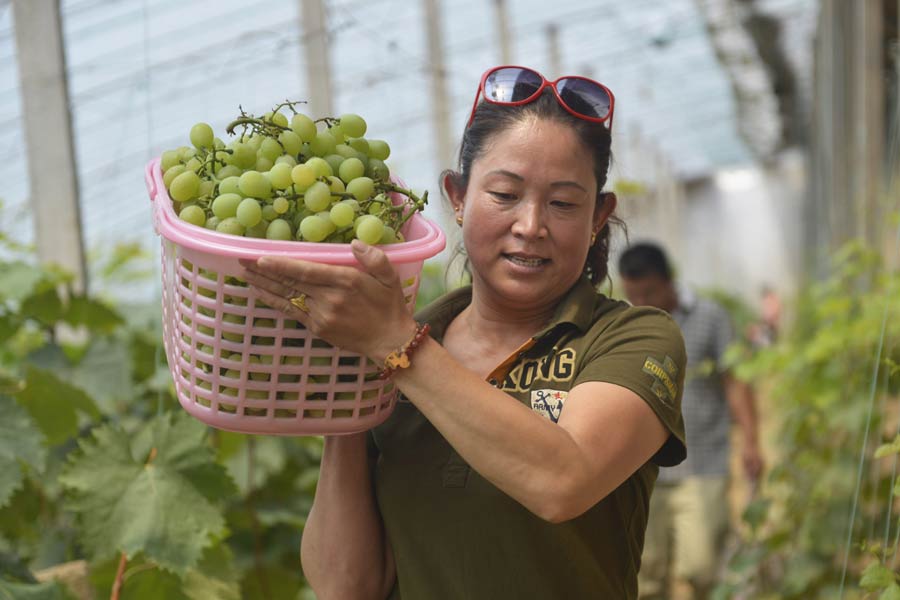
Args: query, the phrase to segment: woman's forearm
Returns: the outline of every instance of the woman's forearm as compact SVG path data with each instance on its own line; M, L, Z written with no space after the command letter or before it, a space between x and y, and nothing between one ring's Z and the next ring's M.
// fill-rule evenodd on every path
M517 400L489 384L459 363L437 342L428 338L417 350L410 368L397 371L393 378L403 392L441 433L467 463L481 475L537 515L552 521L561 501L561 497L580 485L578 478L590 470L585 467L586 460L575 441L565 429L538 415Z
M367 457L365 433L352 435L326 437L316 495L302 536L301 557L304 574L320 600L385 598L393 584L395 573L393 558L388 548L382 520L375 500Z

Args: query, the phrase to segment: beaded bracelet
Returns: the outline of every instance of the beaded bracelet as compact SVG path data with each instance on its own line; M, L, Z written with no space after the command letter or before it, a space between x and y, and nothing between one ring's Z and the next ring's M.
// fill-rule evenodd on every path
M384 366L378 374L378 378L384 380L390 377L396 370L409 367L411 356L415 350L424 340L430 330L430 325L427 323L418 325L415 333L411 340L405 345L389 354L384 361Z

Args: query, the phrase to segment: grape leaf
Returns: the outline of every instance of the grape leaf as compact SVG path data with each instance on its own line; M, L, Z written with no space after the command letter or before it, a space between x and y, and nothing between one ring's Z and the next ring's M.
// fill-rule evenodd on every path
M161 567L182 576L197 563L204 549L226 529L222 512L214 502L233 494L234 488L223 467L215 464L212 450L206 442L206 428L184 413L165 413L150 422L143 435L133 438L120 429L105 425L94 429L93 439L80 442L81 454L70 461L60 478L61 483L70 490L69 508L81 517L85 546L94 557L102 558L118 551L131 558L140 552Z
M34 293L23 301L21 312L22 316L27 319L29 318L34 319L43 324L50 326L54 325L64 317L66 311L58 292L55 288L50 287Z
M19 379L18 376L6 372L0 368L0 394L12 394L21 390L24 389L24 382Z
M147 251L142 244L135 242L119 243L111 247L104 248L103 255L97 258L104 260L100 270L100 275L104 278L113 278L117 281L130 281L136 276L140 276L146 272L148 275L153 273L152 269L147 269L147 261L152 258L152 254Z
M806 593L820 575L825 571L826 567L823 561L811 556L802 553L790 556L785 563L785 575L783 585L786 595L798 597L805 597L809 595Z
M27 297L33 292L36 285L43 279L44 275L41 270L19 261L10 263L6 262L2 263L3 267L0 271L0 298L8 299L16 301L21 301Z
M104 332L110 332L118 326L123 324L124 320L119 313L100 301L83 296L73 296L70 300L65 318L66 322L73 326L84 325L91 331Z
M312 589L305 586L297 595L297 600L317 600L316 596Z
M888 568L879 563L875 562L868 565L863 572L860 582L860 586L869 591L873 591L883 589L895 582L895 574Z
M34 576L28 569L21 556L5 552L0 552L0 579L26 583L38 583Z
M46 455L43 443L43 436L25 410L10 397L0 395L0 507L6 506L15 490L21 486L24 476L20 463L25 463L38 472L43 471Z
M0 314L0 342L4 342L14 336L20 327L21 323L17 316L6 314Z
M265 598L292 599L298 598L299 594L304 582L299 568L288 568L279 564L268 563L252 569L248 569L244 574L241 584L241 588L244 598L252 599Z
M61 379L83 390L90 390L92 399L96 402L104 413L115 413L120 411L123 403L133 401L134 388L130 378L129 349L126 342L114 337L96 337L90 341L86 350L78 361L71 360L59 346L49 345L29 355L29 362L43 369L52 371Z
M284 468L287 458L283 438L271 436L251 436L229 432L222 432L221 438L225 444L233 443L232 440L238 439L237 451L224 460L225 465L238 487L243 496L256 489L262 488L270 477ZM253 459L253 469L248 467L251 455ZM252 481L249 479L252 471Z
M235 567L233 554L226 544L218 544L207 550L197 567L188 571L184 579L183 593L192 600L241 600L241 593L239 581L240 573Z
M0 600L70 600L71 596L66 592L64 588L55 582L48 582L36 584L29 584L8 582L0 579Z
M875 451L874 455L875 459L898 454L900 454L900 435L898 435L891 442L880 445Z
M232 552L226 544L218 543L206 549L200 561L196 567L187 570L183 578L170 572L159 569L142 554L127 563L121 595L122 600L238 600L242 599L239 581L243 572L235 566ZM119 560L114 558L110 561L94 564L91 569L90 579L93 586L98 590L111 590Z
M765 521L768 515L771 501L764 498L754 500L747 504L743 513L742 518L750 527L753 532L756 532Z
M879 600L900 600L900 586L895 582L885 589L879 596Z
M78 426L77 411L85 413L96 419L100 414L93 400L83 391L58 378L50 371L29 366L26 372L25 388L15 394L15 398L25 407L45 435L49 445L54 446L77 434Z
M121 600L189 600L184 594L182 580L175 574L155 568L150 568L150 563L129 563L129 570L133 570L132 574L127 577L121 590ZM110 590L111 586L106 586L103 590Z
M140 383L148 380L158 371L158 358L162 357L160 337L155 337L148 332L140 331L133 331L128 339L131 375L135 383Z

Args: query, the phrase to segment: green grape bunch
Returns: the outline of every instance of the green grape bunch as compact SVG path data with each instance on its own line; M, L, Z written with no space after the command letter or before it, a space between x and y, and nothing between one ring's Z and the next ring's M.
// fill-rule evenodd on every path
M403 241L402 228L412 215L424 209L427 202L427 191L419 195L394 183L386 161L390 155L390 146L383 140L365 137L369 126L361 116L350 113L335 117L313 119L296 109L301 102L285 101L260 117L244 112L226 127L226 133L235 138L227 144L217 137L211 126L202 122L194 125L189 132L190 145L163 152L160 164L165 185L179 218L192 225L231 235L286 241L345 243L358 239L369 244L389 244ZM404 201L394 201L398 194Z

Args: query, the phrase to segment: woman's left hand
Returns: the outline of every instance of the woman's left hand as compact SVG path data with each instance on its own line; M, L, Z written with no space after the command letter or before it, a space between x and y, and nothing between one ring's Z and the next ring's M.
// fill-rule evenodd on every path
M350 247L362 268L324 264L282 257L265 257L255 260L240 260L246 271L241 275L266 304L300 321L314 335L341 349L362 354L381 364L387 355L408 341L415 334L416 324L406 306L400 279L384 253L379 249L354 239Z

